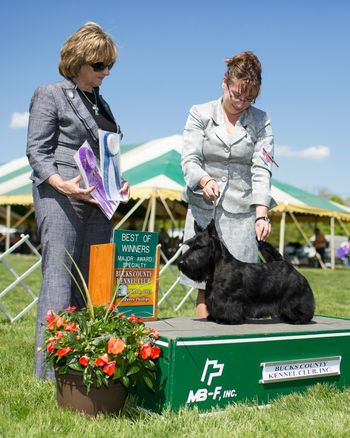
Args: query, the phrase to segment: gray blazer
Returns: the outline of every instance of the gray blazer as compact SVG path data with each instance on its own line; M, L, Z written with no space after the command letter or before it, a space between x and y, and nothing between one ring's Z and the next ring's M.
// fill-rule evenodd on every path
M52 174L60 173L58 169L57 164L73 167L77 167L73 156L86 139L94 151L96 156L99 157L98 135L98 127L93 117L84 104L77 91L75 83L70 80L66 79L59 82L39 87L35 92L30 103L30 112L28 132L27 156L33 171L31 178L37 187ZM99 95L107 111L114 121L113 115L108 105Z
M223 208L230 213L248 213L256 203L271 208L276 205L270 194L272 161L274 150L273 136L268 115L264 112L252 106L243 112L236 124L233 134L233 138L228 139L223 111L220 99L199 105L195 105L191 108L184 131L183 138L182 167L186 184L186 196L189 203L203 209L209 210L213 208L213 203L204 199L198 184L202 176L209 176L215 179L219 184Z

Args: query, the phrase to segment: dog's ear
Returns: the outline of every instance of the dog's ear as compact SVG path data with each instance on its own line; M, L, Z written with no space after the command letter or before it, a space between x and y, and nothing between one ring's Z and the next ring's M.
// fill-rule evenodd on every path
M196 221L194 221L194 229L196 234L203 231L203 228L200 227Z
M214 219L212 219L207 228L209 236L213 238L214 237L218 237L217 231L215 226L215 222Z

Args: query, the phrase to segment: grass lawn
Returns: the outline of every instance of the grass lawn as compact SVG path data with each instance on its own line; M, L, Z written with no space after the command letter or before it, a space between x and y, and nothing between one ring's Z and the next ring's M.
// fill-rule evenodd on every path
M160 415L137 410L133 399L129 399L121 416L99 416L92 418L57 407L55 399L55 386L53 382L42 382L34 378L33 372L35 308L17 322L11 324L0 311L0 437L43 437L47 436L64 437L199 437L306 437L350 437L350 388L340 391L329 385L315 385L303 394L293 394L276 399L269 407L262 409L253 403L232 405L221 411L214 411L214 415L200 415L197 410L184 409L176 413L168 411ZM302 269L303 273L308 279L315 294L318 314L350 317L350 269L340 268L333 272L314 269ZM177 314L165 303L159 308L159 317L172 316L191 316L195 313L193 306L189 299ZM32 256L12 256L9 263L20 272L33 263ZM25 302L25 295L18 288L16 301L10 297L0 300L0 304L13 311L18 310L18 301ZM0 264L0 290L4 289L13 278ZM40 286L40 275L37 271L29 276L28 283L36 292ZM183 290L178 286L171 295L172 301L177 305L183 295ZM163 288L172 281L169 274L161 282Z

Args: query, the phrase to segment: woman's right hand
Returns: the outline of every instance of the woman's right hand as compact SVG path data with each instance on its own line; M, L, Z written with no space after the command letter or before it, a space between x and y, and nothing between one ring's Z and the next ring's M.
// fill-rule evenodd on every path
M91 196L91 192L95 189L95 186L92 186L86 189L80 187L81 176L79 175L69 180L63 181L59 174L54 174L49 177L46 181L55 189L59 192L67 196L86 202L88 202L95 205L99 205L98 201Z
M203 197L208 200L213 201L215 201L218 197L220 193L218 183L212 178L208 177L204 177L200 180L199 184L202 188L203 192Z

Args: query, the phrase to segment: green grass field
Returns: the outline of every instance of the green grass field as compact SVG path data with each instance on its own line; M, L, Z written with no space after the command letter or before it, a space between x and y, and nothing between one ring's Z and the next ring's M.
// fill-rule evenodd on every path
M37 381L33 374L35 308L31 311L18 321L11 324L1 311L0 316L0 437L104 437L211 437L350 437L350 388L340 391L329 385L316 385L303 394L293 394L276 399L269 407L261 408L253 403L232 405L221 411L214 411L208 415L200 415L197 410L185 409L176 413L168 411L160 415L139 410L135 407L133 398L129 399L121 416L99 416L93 418L56 407L54 382ZM314 291L317 304L317 314L350 317L350 269L340 268L333 272L309 269L303 269L302 273L307 277ZM26 299L20 287L15 292L11 292L8 297L0 300L0 304L13 312L19 311ZM177 314L165 303L159 308L159 317L193 315L195 310L189 299ZM11 256L10 263L20 274L34 262L32 256ZM0 263L0 292L14 279ZM38 270L28 277L27 283L37 292L40 287L40 275ZM179 287L172 292L171 299L177 305L183 296L183 290ZM161 286L165 287L173 281L168 270L167 277L161 280Z

